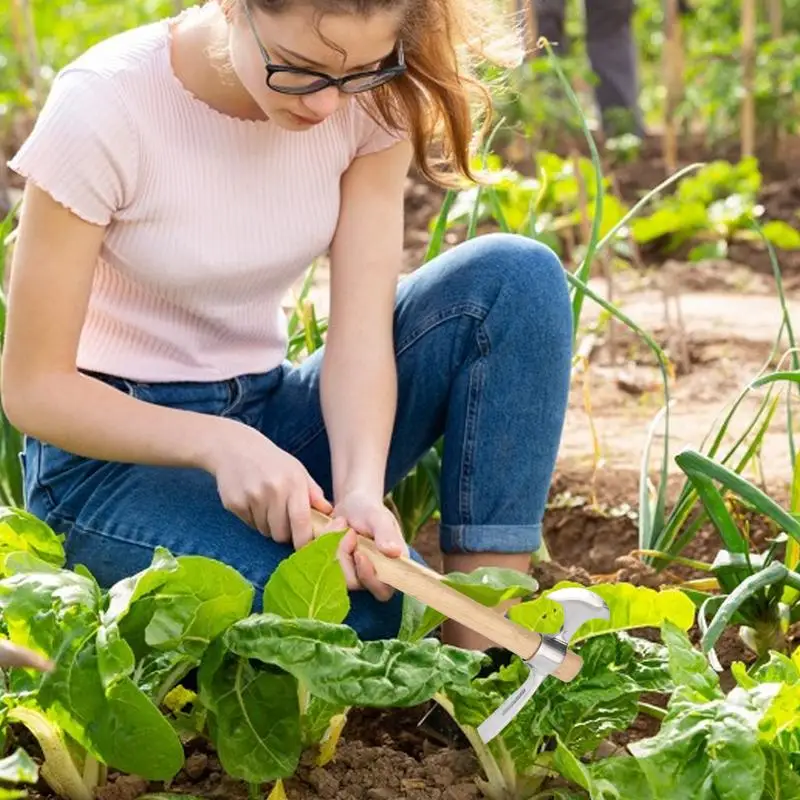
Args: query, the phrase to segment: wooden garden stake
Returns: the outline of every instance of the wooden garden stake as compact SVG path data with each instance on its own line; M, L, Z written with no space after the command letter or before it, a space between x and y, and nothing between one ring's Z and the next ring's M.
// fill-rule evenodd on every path
M768 0L768 14L772 39L779 39L783 35L782 14L782 0Z
M21 38L18 44L25 48L25 61L27 65L30 80L35 96L35 106L40 109L44 101L44 90L41 75L41 67L39 58L33 11L31 0L12 0L12 19L16 17L15 22L12 26L12 30L18 26L21 31Z
M742 0L741 15L742 58L743 74L743 99L741 109L741 157L746 158L754 155L755 147L755 95L756 37L756 0Z
M665 123L663 138L663 154L667 176L677 171L678 153L678 140L675 116L682 92L683 64L682 45L682 31L679 12L678 0L665 0L665 44L663 60L663 72L666 91Z
M782 0L768 0L767 12L770 25L771 35L773 41L779 40L783 34L782 11ZM774 151L777 158L780 158L784 142L784 135L785 131L776 119L771 131Z

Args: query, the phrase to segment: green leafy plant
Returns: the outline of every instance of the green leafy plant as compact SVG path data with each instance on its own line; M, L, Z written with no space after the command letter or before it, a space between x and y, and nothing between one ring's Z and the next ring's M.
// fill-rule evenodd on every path
M751 157L734 164L720 159L708 164L695 174L684 178L678 183L675 193L661 200L652 214L634 220L631 225L633 236L639 244L658 243L668 253L690 241L701 241L689 252L690 261L711 257L722 258L727 254L729 244L735 240L758 241L759 237L751 228L751 221L761 216L763 212L756 199L762 182L757 160ZM784 222L774 220L764 224L763 235L775 245L783 249L800 249L800 232Z
M739 625L742 640L763 661L770 651L786 651L786 634L790 625L800 620L800 573L797 569L800 540L800 515L786 511L760 489L744 477L688 448L676 457L676 461L694 486L724 545L712 564L701 565L717 579L719 594L696 594L695 599L703 599L698 620L703 631L702 645L704 652L710 652L729 623ZM730 499L726 499L715 484L720 483L730 497L778 526L781 535L774 537L764 554L752 552L749 537L732 512ZM776 557L778 546L794 540L793 546L787 547L783 562ZM800 475L796 471L793 485L800 483Z
M675 689L670 698L661 728L656 735L627 745L630 756L606 759L581 770L585 787L592 798L634 798L645 800L664 800L681 797L705 800L752 798L759 800L800 796L800 778L792 768L792 760L800 751L797 734L800 718L796 712L800 698L800 686L795 667L787 668L781 659L778 669L767 667L748 675L740 664L735 671L740 684L726 694L704 655L693 647L686 633L667 620L661 630L668 652L668 672Z
M544 784L554 773L573 781L570 763L593 752L609 735L628 728L641 709L640 696L646 692L669 692L672 686L666 678L666 651L659 645L626 633L636 628L659 627L668 620L683 630L691 628L695 617L693 604L678 590L656 591L623 583L598 585L591 587L608 603L611 613L609 621L589 621L573 637L573 647L585 660L580 675L566 685L552 678L544 683L506 729L486 746L477 734L476 727L525 681L529 670L518 657L493 674L473 680L468 686L450 685L436 694L436 699L461 728L477 755L485 776L479 784L484 795L492 800L511 800L546 796ZM555 589L579 584L563 582L532 600L511 606L507 615L515 622L543 633L554 633L563 623L562 608L548 597Z

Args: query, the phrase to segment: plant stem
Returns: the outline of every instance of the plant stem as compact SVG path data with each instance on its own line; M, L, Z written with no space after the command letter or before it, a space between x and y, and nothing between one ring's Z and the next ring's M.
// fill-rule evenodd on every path
M665 717L667 713L665 709L639 700L638 706L640 713L643 713L657 720L662 721Z
M470 743L486 775L488 782L488 786L485 791L492 800L500 800L508 796L513 796L514 783L508 783L500 766L488 746L482 741L473 728L461 725L455 717L454 708L448 699L441 693L435 693L434 698L459 726Z
M8 719L22 723L32 732L41 747L44 758L44 763L41 769L42 777L57 795L68 800L93 800L95 792L87 787L73 760L60 730L52 725L45 715L36 710L23 707L15 707L8 712Z
M248 796L249 800L263 800L263 794L261 784L257 783L248 783Z

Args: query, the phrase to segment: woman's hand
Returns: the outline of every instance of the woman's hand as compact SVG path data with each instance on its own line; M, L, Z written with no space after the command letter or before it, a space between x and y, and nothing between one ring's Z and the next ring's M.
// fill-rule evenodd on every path
M386 602L394 595L394 588L378 579L374 568L368 558L356 551L357 539L356 533L373 539L381 552L390 557L409 556L409 551L397 519L381 500L361 492L353 491L344 496L334 509L332 523L325 529L340 530L345 527L350 528L340 543L338 556L349 589L367 589L379 600Z
M248 524L278 542L291 542L298 550L314 538L310 511L312 507L325 514L330 514L332 506L326 499L320 486L314 481L301 462L280 448L257 430L237 421L224 419L207 444L204 466L216 478L218 490L223 506Z

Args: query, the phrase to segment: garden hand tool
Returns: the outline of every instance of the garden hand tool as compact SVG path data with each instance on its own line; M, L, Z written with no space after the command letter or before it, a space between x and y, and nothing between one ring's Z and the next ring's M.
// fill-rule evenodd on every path
M372 538L357 535L357 550L370 560L379 580L431 607L453 620L475 631L491 641L519 656L530 669L530 674L522 686L501 704L478 728L478 733L484 742L488 742L502 731L525 705L547 676L552 675L564 682L570 682L580 671L582 659L568 648L570 640L583 623L591 619L609 617L609 610L603 599L590 590L577 587L558 590L547 595L562 606L564 619L561 629L555 634L541 634L517 624L504 615L472 599L444 583L443 575L405 556L393 557L383 555ZM319 532L330 529L330 518L312 509L313 527Z

